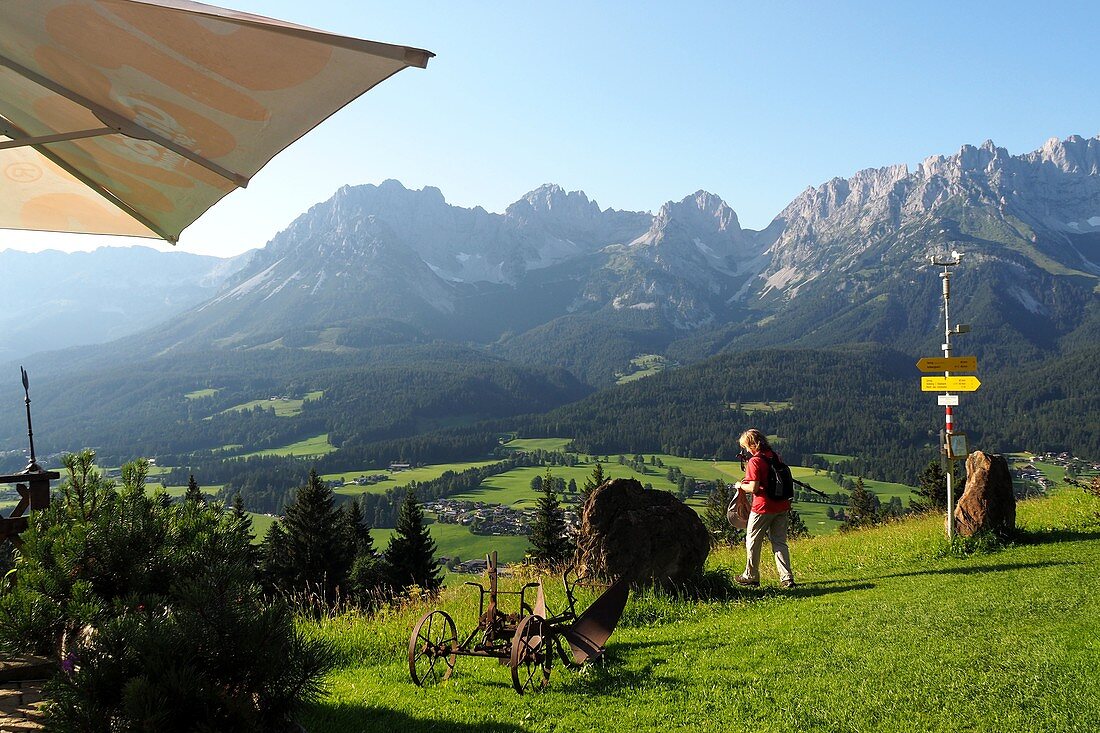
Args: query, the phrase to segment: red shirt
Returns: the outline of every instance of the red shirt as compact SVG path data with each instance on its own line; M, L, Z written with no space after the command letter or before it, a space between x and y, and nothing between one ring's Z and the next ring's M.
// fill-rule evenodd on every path
M791 510L791 500L776 500L767 496L766 491L770 481L770 468L763 456L766 455L771 458L778 459L778 455L771 451L764 451L753 454L746 464L746 470L745 481L757 481L758 485L753 496L751 511L760 514L781 513Z

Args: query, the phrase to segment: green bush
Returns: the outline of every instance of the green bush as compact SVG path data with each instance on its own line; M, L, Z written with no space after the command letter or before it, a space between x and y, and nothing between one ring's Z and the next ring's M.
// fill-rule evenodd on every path
M16 583L0 599L0 643L10 651L52 654L60 658L61 670L47 686L49 724L56 730L102 731L125 730L170 731L213 730L255 731L287 729L300 706L319 697L321 680L331 667L333 655L325 644L301 638L288 605L263 597L253 564L249 526L234 512L192 500L173 503L165 495L146 496L144 461L124 466L122 487L116 487L96 471L91 450L64 458L69 477L50 509L35 515L16 564Z

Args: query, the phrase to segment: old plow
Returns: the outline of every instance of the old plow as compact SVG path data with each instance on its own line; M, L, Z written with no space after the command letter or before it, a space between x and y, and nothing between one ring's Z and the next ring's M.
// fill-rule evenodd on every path
M575 669L599 659L625 608L629 587L623 578L614 582L582 612L576 612L576 589L589 581L570 568L563 576L567 607L558 615L548 609L541 581L527 584L515 591L498 590L497 554L493 552L487 559L488 589L481 583L469 582L479 593L479 618L477 626L460 642L452 616L439 609L428 612L416 624L410 637L408 655L410 677L419 686L436 684L450 678L458 656L494 658L510 667L513 687L520 694L547 685L555 653L566 667ZM516 611L507 614L501 609L500 600L508 597ZM533 606L528 604L528 596L534 592Z

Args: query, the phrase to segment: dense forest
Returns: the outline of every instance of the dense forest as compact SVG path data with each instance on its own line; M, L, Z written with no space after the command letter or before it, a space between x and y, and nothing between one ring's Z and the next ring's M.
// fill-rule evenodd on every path
M60 451L95 447L102 463L115 466L135 456L156 457L162 465L211 464L232 456L232 446L247 446L248 452L282 446L327 432L330 442L360 461L365 445L421 434L442 427L549 409L580 398L591 391L566 371L514 365L471 349L443 343L409 347L397 347L355 356L282 349L263 352L211 351L110 370L76 381L48 377L32 386L36 444ZM302 398L312 392L323 392L322 398L306 401L294 418L276 415L268 397ZM25 445L25 425L18 421L4 424L11 445ZM186 395L205 389L209 394L189 400ZM259 400L249 409L232 409ZM88 436L95 436L95 445L87 446Z

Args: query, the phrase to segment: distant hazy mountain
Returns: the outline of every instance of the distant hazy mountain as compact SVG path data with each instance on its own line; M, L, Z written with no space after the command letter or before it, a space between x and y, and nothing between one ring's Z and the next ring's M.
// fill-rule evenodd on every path
M139 331L210 298L224 281L247 262L252 253L226 259L177 252L163 253L144 246L117 248L103 247L91 252L63 253L55 250L32 253L10 250L0 251L0 268L8 294L0 311L0 364L38 351L105 342Z

